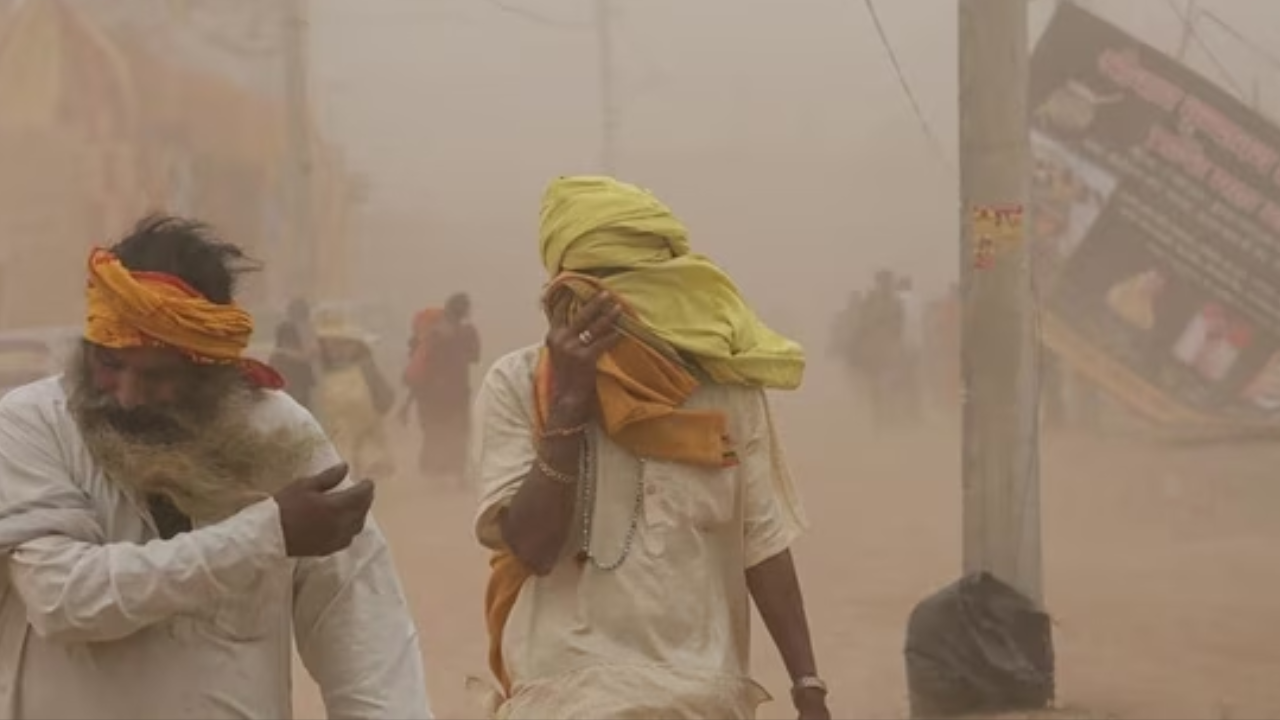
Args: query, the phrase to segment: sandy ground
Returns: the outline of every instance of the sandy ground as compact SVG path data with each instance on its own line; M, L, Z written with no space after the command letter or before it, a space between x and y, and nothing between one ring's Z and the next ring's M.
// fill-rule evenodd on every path
M1223 448L1160 452L1121 438L1049 437L1045 443L1043 479L1047 597L1055 619L1061 703L1070 708L1053 717L1280 718L1280 623L1273 621L1280 603L1280 524L1273 517L1280 490L1270 472L1278 450ZM785 400L780 408L792 462L801 480L814 528L797 549L819 661L833 689L832 708L838 718L895 718L907 714L901 649L906 616L915 602L955 578L959 563L958 435L948 423L893 437L872 438L839 383L814 380L807 391ZM462 687L467 674L485 675L485 639L480 615L486 556L470 540L471 496L433 492L404 479L382 488L376 513L389 536L420 626L434 708L440 718L478 718L477 705ZM781 700L762 707L763 718L795 717L785 700L788 684L767 634L757 629L754 657L757 676ZM297 682L298 713L301 718L323 718L313 685L302 675Z

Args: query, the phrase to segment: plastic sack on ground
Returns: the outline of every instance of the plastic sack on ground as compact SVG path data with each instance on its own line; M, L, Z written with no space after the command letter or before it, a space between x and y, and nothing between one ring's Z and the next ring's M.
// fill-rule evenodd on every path
M908 623L905 658L912 718L939 718L970 714L1042 709L1053 703L1055 693L1054 664L1050 618L1023 594L986 572L972 573L920 602L912 612Z

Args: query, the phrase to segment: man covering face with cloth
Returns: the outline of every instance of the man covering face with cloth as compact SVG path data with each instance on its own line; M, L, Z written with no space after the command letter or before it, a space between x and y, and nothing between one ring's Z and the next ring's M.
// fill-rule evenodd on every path
M485 378L476 403L472 472L483 493L476 526L480 541L493 552L486 608L491 641L490 665L502 689L491 698L490 711L503 718L752 718L769 695L749 677L750 595L767 624L793 679L792 697L802 718L828 718L825 686L818 676L790 547L805 524L768 409L765 388L792 389L800 384L805 361L799 346L769 330L746 306L729 278L707 259L691 253L685 229L665 206L643 189L604 177L567 177L552 182L543 201L540 250L550 279L543 300L551 328L545 343L499 359Z
M15 390L0 401L0 548L6 560L0 579L0 718L291 718L291 638L322 691L331 718L427 718L429 714L415 629L383 538L366 516L374 496L371 483L345 484L346 470L312 417L285 393L274 370L242 356L254 328L250 316L232 302L235 278L250 266L236 247L214 240L200 223L153 217L110 250L95 250L89 259L85 339L63 374Z

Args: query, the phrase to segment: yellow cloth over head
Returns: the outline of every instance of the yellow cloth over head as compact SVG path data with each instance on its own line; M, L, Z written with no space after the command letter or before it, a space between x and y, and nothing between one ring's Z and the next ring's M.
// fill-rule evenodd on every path
M769 329L745 303L732 280L708 258L691 252L687 230L666 205L644 189L605 176L562 177L552 182L545 193L541 211L540 247L544 266L552 279L564 272L610 271L601 277L602 286L625 302L642 324L658 338L692 360L713 382L793 390L801 384L806 364L801 345Z
M109 250L95 249L89 258L85 335L87 341L106 348L166 347L178 350L195 362L213 364L233 364L241 366L248 377L261 387L283 387L283 381L269 366L242 356L249 343L254 327L252 316L239 306L213 303L180 279L165 273L129 271Z
M737 458L726 434L727 424L723 413L712 410L693 410L681 408L699 384L671 348L655 338L627 310L617 323L624 336L599 359L597 366L597 394L602 428L611 439L637 456L707 467L726 467L736 464ZM601 289L601 282L593 277L563 272L544 292L544 304L548 317L556 324L566 322ZM544 349L537 366L535 393L540 422L548 417L552 393L552 377L548 354Z

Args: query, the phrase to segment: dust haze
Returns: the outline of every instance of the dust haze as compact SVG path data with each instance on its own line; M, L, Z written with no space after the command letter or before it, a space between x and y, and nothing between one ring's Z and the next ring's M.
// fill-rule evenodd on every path
M926 302L944 298L960 267L955 3L941 0L880 0L875 6L922 114L914 113L862 1L808 0L614 0L614 174L655 190L689 226L694 248L723 264L765 321L806 345L811 365L802 390L778 398L786 444L813 526L796 551L821 671L831 686L836 717L905 717L906 697L902 651L907 616L915 602L956 579L960 570L960 433L955 404L928 393L922 420L899 427L876 428L864 393L832 350L833 326L852 291L866 289L880 268L911 277ZM400 378L412 314L459 291L470 293L483 348L481 365L542 337L537 222L542 189L556 175L601 172L602 111L595 3L587 0L312 0L309 5L309 94L320 132L367 190L344 219L344 265L324 292L380 307L379 357L389 378ZM1273 445L1186 446L1153 443L1121 401L1102 397L1094 421L1044 431L1041 472L1047 609L1054 616L1060 704L1083 717L1262 718L1280 716L1280 528ZM390 538L418 623L437 717L480 718L478 701L463 689L467 675L487 676L482 601L488 559L471 534L472 495L431 487L414 472L417 438L390 417L399 472L381 480L376 514ZM1185 62L1216 83L1250 86L1262 112L1280 112L1276 66L1208 24ZM1179 0L1108 0L1082 4L1167 53L1180 42ZM1262 48L1280 44L1280 10L1260 1L1199 1ZM758 677L775 697L761 717L790 718L786 676L767 634L757 627L753 651ZM300 673L297 692L300 717L324 716L316 691ZM54 285L65 288L81 282L77 251L68 253ZM1048 21L1054 2L1031 1L1033 40ZM276 290L263 302L282 304L291 293ZM49 323L74 326L78 317L68 314ZM6 303L38 301L3 293Z

